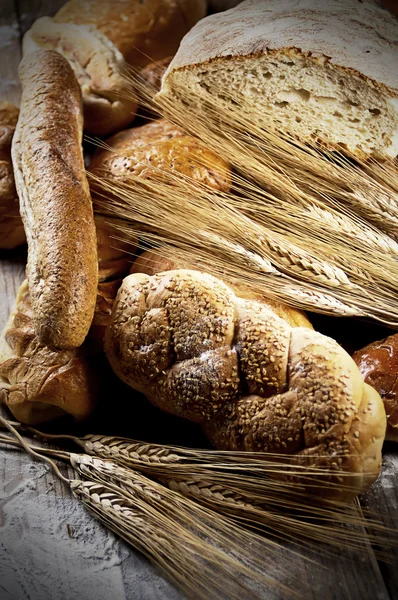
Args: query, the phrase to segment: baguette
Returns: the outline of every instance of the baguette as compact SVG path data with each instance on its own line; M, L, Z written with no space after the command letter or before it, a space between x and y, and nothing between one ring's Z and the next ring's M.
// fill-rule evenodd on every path
M398 151L398 22L381 5L370 0L333 0L326 2L318 0L246 0L233 9L204 18L185 36L164 77L158 100L172 102L175 110L179 107L204 120L208 103L226 107L235 107L242 119L251 119L265 128L287 132L306 142L320 141L328 147L342 149L359 157L395 158Z
M15 184L11 158L11 144L16 125L18 119L19 111L17 107L7 102L0 101L0 248L5 249L12 249L26 242L25 234L19 211L19 204Z
M95 226L91 199L85 173L81 143L82 139L81 94L71 67L61 55L52 51L39 51L28 55L20 63L20 76L23 90L19 120L13 141L12 154L15 177L28 244L28 258L27 273L34 316L35 331L41 343L52 348L71 348L80 346L86 337L94 314L98 274Z
M274 460L281 460L280 454L295 457L295 462L306 466L327 468L330 477L338 483L342 472L350 474L349 485L333 489L336 496L347 500L366 489L377 478L381 465L381 452L386 426L384 406L377 392L363 382L360 372L351 358L335 341L307 327L292 327L264 303L240 297L221 281L205 273L181 269L150 276L138 272L124 279L114 304L111 321L105 335L105 350L114 373L134 389L144 393L151 402L162 410L201 424L211 443L221 450L262 451L278 454Z

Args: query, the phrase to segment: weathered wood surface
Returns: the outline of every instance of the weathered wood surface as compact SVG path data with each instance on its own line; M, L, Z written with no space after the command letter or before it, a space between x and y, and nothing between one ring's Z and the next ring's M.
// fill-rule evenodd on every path
M180 594L141 556L106 530L86 512L49 470L47 466L35 462L19 451L6 451L0 448L0 600L130 600L169 600L181 598ZM296 577L306 583L306 599L361 600L392 600L398 596L398 549L391 552L391 565L379 564L370 545L369 554L358 560L350 560L346 553L334 558L319 557L308 554L308 558L317 559L322 567L318 568L298 557L291 565L290 582ZM16 73L20 55L20 37L38 16L54 13L63 1L3 0L0 4L0 97L18 103L20 91ZM398 454L393 445L386 449L382 477L363 501L384 519L390 528L398 528ZM0 327L3 327L13 303L18 286L23 279L26 256L23 249L16 252L0 254ZM171 441L174 420L164 417L160 418L156 412L149 408L145 426L139 425L139 419L132 419L136 428L131 434L161 441ZM181 443L200 435L193 426L183 424L184 430L180 436ZM107 432L124 434L128 431L117 431L117 409L114 416L107 421Z

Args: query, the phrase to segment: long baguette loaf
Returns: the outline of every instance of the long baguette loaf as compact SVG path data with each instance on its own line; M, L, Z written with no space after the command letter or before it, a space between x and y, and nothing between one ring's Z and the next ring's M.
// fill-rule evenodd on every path
M366 489L378 475L381 464L381 449L385 434L386 422L384 407L378 393L363 382L360 372L351 358L336 342L306 327L292 327L266 305L256 300L242 299L221 281L205 273L181 269L150 276L140 273L131 275L125 279L118 293L105 339L105 350L114 372L131 387L144 393L152 403L165 411L201 424L210 440L217 448L227 450L261 451L294 456L297 463L316 468L326 467L331 475L345 472L350 474L349 485L335 493L346 500Z
M235 106L243 120L245 115L266 127L286 131L305 141L320 140L326 145L345 149L359 156L396 157L398 151L398 21L378 3L371 0L294 0L246 0L233 9L202 19L184 38L163 80L162 90L157 99L173 101L175 110L188 108L195 117L206 119L206 104L217 102L221 106Z
M94 314L98 273L95 227L91 199L85 173L81 143L82 137L81 93L70 65L60 54L50 51L39 51L24 58L20 66L20 76L23 90L19 120L12 146L14 172L29 249L27 272L34 315L35 328L40 342L49 347L68 348L80 346L86 337Z

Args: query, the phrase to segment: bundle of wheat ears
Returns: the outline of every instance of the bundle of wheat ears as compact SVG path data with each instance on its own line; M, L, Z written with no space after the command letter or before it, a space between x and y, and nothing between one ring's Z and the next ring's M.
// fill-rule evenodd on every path
M138 88L141 97L146 98L147 105L187 132L200 138L205 145L232 165L232 191L218 191L182 175L164 175L159 170L159 177L147 182L134 175L120 183L96 176L96 182L106 200L97 202L97 212L111 219L118 219L121 232L136 230L144 246L160 246L162 255L199 269L212 265L212 272L230 281L240 280L257 292L307 310L335 315L372 318L394 328L398 327L398 295L395 283L398 272L398 170L394 161L379 163L370 159L365 162L337 151L332 151L316 143L304 145L294 138L258 124L240 109L238 96L227 103L220 100L227 92L195 98L192 89L185 90L190 105L156 94L134 73L131 77L132 96Z
M0 443L11 448L17 446L36 458L48 462L57 476L69 486L73 494L102 523L153 561L188 597L205 599L211 597L235 599L263 597L264 591L286 598L303 597L306 585L292 573L291 562L297 556L311 564L311 569L321 577L323 572L314 560L300 555L302 545L315 550L315 556L341 551L350 552L351 558L368 554L370 543L383 548L378 554L380 560L388 560L388 550L397 544L395 535L369 514L364 514L358 502L348 506L338 501L326 500L310 501L302 485L319 473L317 469L309 470L293 464L278 466L263 453L236 453L194 449L143 443L123 438L88 435L82 438L44 433L0 417L0 425L13 435L0 435ZM74 442L84 453L71 452L43 445L43 441ZM73 479L64 475L54 460L66 462L73 468ZM349 486L349 474L344 484Z

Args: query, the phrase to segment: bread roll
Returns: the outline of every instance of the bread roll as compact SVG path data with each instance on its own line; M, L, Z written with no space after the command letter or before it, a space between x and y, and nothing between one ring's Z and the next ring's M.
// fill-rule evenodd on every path
M359 350L353 354L353 358L357 365L365 381L377 390L383 400L387 417L387 426L386 439L392 441L398 442L398 334L394 334L382 340L374 342Z
M19 111L17 107L7 102L0 101L0 248L5 249L11 249L25 243L26 239L22 221L20 217L18 197L15 186L14 177L11 159L11 144L18 118Z
M52 348L71 348L81 346L87 334L94 314L98 276L98 270L95 227L91 199L85 173L81 143L82 137L81 96L79 87L69 63L58 53L51 51L39 51L25 57L20 64L20 76L23 90L19 120L13 141L12 154L15 178L28 244L28 261L27 272L34 317L35 330L41 343Z
M166 97L177 107L184 104L199 118L206 119L206 104L210 98L221 105L231 106L234 101L242 119L245 114L263 126L289 132L304 141L320 140L329 147L344 149L362 158L372 156L386 158L398 156L398 30L396 20L379 4L370 0L332 0L328 2L316 0L246 0L233 9L203 19L185 36L164 78L159 100Z
M150 276L138 273L127 277L119 290L105 338L105 348L110 364L117 376L134 389L144 393L151 402L165 411L201 424L212 443L219 449L262 451L284 455L294 455L296 463L313 467L326 467L332 480L339 482L342 471L351 475L341 488L324 488L318 491L348 499L366 489L377 477L381 464L381 450L386 428L385 411L379 395L364 382L353 360L335 341L308 328L292 327L264 303L240 298L224 283L208 274L182 269Z
M98 149L93 157L89 170L92 174L105 178L108 183L131 183L131 175L147 178L153 178L161 176L165 173L178 173L189 177L220 190L229 190L231 184L229 167L226 162L210 151L197 139L187 135L179 129L162 119L148 124L121 132L106 141L111 150ZM92 183L92 189L98 192L98 184Z
M25 35L23 41L23 54L27 55L40 49L47 49L57 51L65 57L73 69L82 91L84 115L84 129L89 133L101 136L105 136L128 126L133 120L138 106L132 96L126 74L126 64L121 54L108 38L91 25L61 24L48 17L44 17L37 20Z
M29 425L36 425L70 413L77 421L87 418L94 409L105 383L105 376L109 375L103 353L104 333L110 319L113 302L124 275L128 272L129 264L123 245L113 239L114 232L102 224L97 226L99 267L99 278L94 316L87 338L81 347L67 350L52 350L39 342L33 326L33 314L27 282L23 282L18 292L15 306L0 339L0 402L4 403L18 420ZM129 248L134 251L131 238Z
M53 20L59 23L88 24L93 25L109 39L120 51L128 63L136 67L144 66L150 62L162 59L175 53L182 38L198 20L204 17L206 13L207 0L69 0L57 13Z

